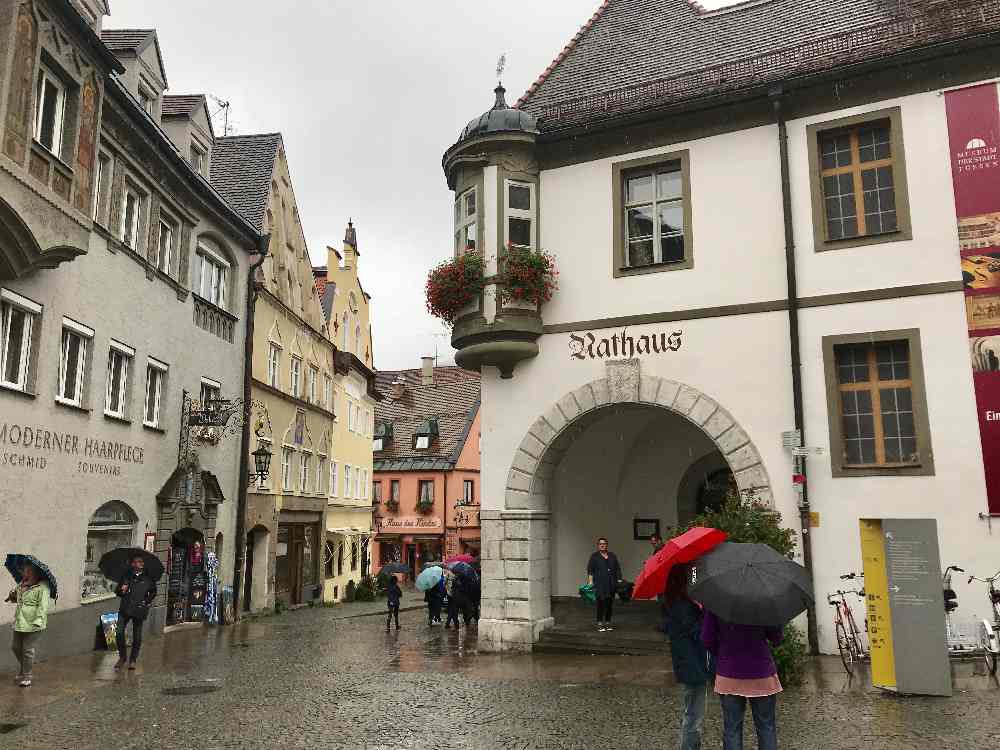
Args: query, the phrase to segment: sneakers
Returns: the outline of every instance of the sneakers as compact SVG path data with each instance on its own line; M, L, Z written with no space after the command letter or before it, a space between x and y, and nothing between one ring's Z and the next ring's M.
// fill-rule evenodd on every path
M29 677L23 677L18 683L19 686L24 688L32 686L32 679Z
M597 625L597 632L605 632L606 630L605 624L603 622L599 622Z
M605 631L612 631L615 629L614 628L609 621L607 624L606 622L604 627Z

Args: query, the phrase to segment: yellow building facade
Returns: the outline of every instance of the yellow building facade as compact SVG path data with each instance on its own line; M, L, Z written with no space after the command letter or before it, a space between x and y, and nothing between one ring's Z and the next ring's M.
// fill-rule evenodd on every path
M328 266L314 269L323 311L328 321L328 329L337 349L334 391L334 410L337 416L334 424L329 496L326 514L325 601L344 600L350 582L358 583L362 576L370 572L370 555L372 531L372 497L373 438L375 406L381 397L376 390L370 327L370 296L364 291L359 278L359 254L355 227L349 222L345 235L342 252L328 247Z
M280 133L218 138L215 152L240 182L244 215L270 237L268 256L257 273L251 393L255 425L250 451L263 444L272 454L269 476L248 489L245 523L247 548L241 603L246 611L322 602L324 595L324 554L327 502L331 485L332 448L335 421L334 390L336 352L313 280L312 266Z

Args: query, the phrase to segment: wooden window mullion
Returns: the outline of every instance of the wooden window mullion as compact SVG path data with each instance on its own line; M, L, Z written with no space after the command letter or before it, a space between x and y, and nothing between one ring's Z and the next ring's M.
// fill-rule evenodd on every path
M859 128L855 128L850 131L850 141L854 191L858 229L858 235L863 236L867 234L865 219L864 200L863 186L861 176L861 164L860 153L859 132Z
M871 391L873 422L875 441L875 463L879 465L885 464L886 460L880 396L880 384L878 378L878 372L876 348L871 346L868 352L869 378L871 384Z

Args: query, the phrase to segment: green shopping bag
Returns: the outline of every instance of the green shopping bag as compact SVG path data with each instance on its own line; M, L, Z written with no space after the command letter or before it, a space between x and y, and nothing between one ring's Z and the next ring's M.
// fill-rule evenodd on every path
M587 583L580 586L579 589L579 595L587 604L594 604L596 601L596 595L592 584Z

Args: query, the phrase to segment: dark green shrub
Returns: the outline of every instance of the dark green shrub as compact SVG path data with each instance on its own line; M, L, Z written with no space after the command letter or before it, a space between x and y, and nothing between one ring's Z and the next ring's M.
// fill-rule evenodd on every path
M772 650L780 681L786 686L800 685L809 660L808 649L803 633L794 625L790 623L784 627L784 640L780 645Z
M344 601L347 602L351 602L355 601L356 597L356 584L354 580L349 580L346 586Z
M376 600L376 594L374 580L369 576L364 576L361 581L357 586L355 592L355 600L363 602L371 602Z

